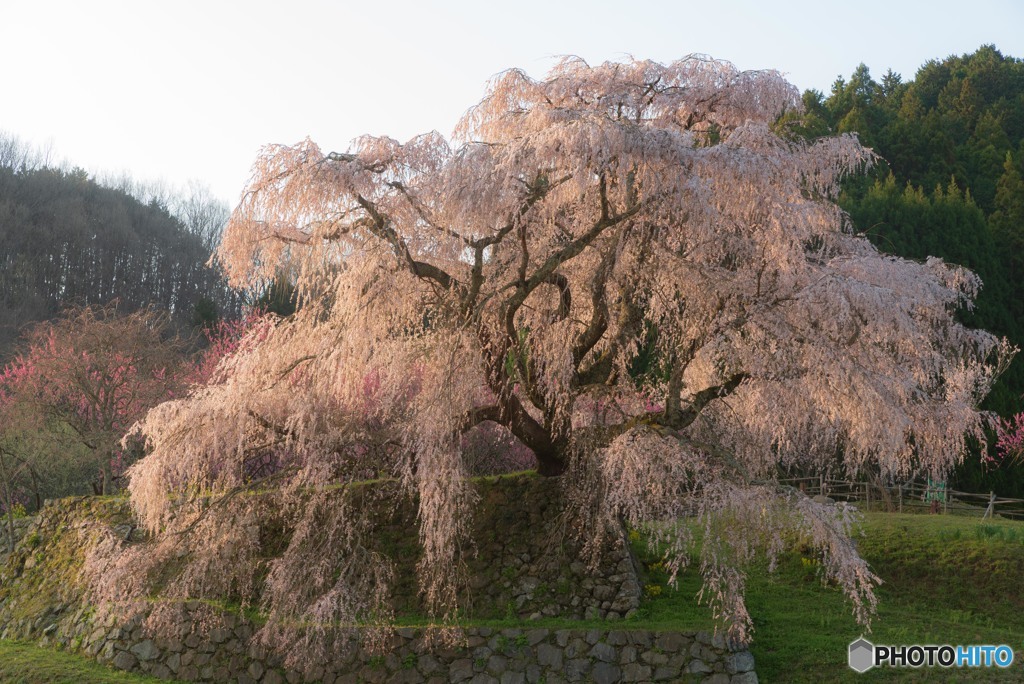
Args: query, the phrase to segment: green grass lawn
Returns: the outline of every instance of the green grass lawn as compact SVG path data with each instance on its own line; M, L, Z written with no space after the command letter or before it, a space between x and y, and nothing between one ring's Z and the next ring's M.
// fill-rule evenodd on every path
M878 589L879 609L867 638L875 644L1007 644L1015 650L1015 664L1007 670L923 668L919 670L874 669L860 675L847 667L847 646L864 631L853 620L850 607L838 589L822 586L813 565L795 553L787 555L774 575L761 571L750 574L746 601L756 629L751 648L761 682L997 681L1024 682L1024 523L946 516L873 513L866 516L863 537L858 538L859 549L885 583ZM642 607L642 621L656 628L713 627L705 607L697 606L694 600L700 581L690 572L676 592L666 588ZM657 571L648 580L657 582Z
M1024 523L943 515L868 513L857 541L860 551L885 583L878 589L879 607L868 634L852 618L851 606L837 588L823 586L811 561L794 552L784 557L773 575L762 568L749 572L747 605L756 626L752 651L761 683L988 681L1024 682ZM1009 670L960 668L874 669L859 675L847 666L847 645L863 634L873 643L892 645L929 644L1007 644L1015 650L1015 663ZM649 593L635 618L621 624L626 627L672 630L715 629L709 610L694 600L701 583L695 571L685 573L677 590L665 585L665 574L657 569L658 556L645 556L642 542L636 548L645 567L655 566L644 580ZM553 618L532 622L513 620L473 621L493 627L608 628L610 623ZM422 621L409 617L402 624L422 626Z
M154 683L163 681L151 677L121 672L104 666L85 657L28 644L0 640L0 681L4 684L127 684Z

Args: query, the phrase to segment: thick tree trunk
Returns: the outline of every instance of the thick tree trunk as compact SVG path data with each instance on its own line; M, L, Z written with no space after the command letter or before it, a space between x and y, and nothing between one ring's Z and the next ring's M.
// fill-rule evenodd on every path
M544 476L555 476L563 474L567 467L567 456L564 441L553 438L550 430L533 418L516 398L511 398L505 410L509 417L503 422L513 435L534 452L538 462L537 472Z
M13 497L10 488L10 484L8 479L7 466L2 454L0 452L0 482L3 486L2 491L3 497L3 501L6 511L6 519L8 530L8 553L13 553L14 549L14 529L13 506Z
M567 470L567 464L566 460L562 454L551 452L540 452L534 451L538 462L537 469L538 474L546 477L562 475Z
M7 553L13 553L15 548L13 510L9 500L6 504L7 508L6 519L8 529L7 542Z

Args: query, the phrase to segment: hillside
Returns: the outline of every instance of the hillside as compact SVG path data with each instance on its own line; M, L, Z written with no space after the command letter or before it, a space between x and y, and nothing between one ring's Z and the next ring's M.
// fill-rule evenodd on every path
M199 313L232 307L233 298L217 268L207 265L211 246L209 238L170 213L167 208L155 200L146 205L123 190L103 186L79 169L69 170L36 165L2 153L4 140L0 140L0 359L4 358L25 323L52 318L66 305L103 305L116 300L125 313L150 305L167 310L183 326Z
M838 78L828 96L814 90L803 93L806 116L798 130L805 136L854 132L881 157L882 163L868 176L847 180L842 204L850 212L856 229L868 235L881 249L913 259L936 255L976 270L986 283L970 323L1008 336L1019 345L1024 341L1024 212L1024 186L1019 179L1024 166L1024 61L1003 54L994 46L983 46L974 53L926 62L909 81L890 71L877 82L863 64L847 79ZM1024 409L1024 363L1018 360L990 401L992 407L1006 411Z
M797 134L809 137L839 133L855 133L882 158L870 175L847 180L840 203L849 213L855 230L866 234L881 250L916 260L934 256L969 267L981 277L983 285L974 310L962 312L963 322L1005 336L1018 347L1024 348L1024 84L1024 62L987 45L970 54L927 61L910 80L888 71L877 81L863 64L848 79L838 78L827 96L813 89L803 94L806 113L799 122L783 120ZM1024 465L985 472L976 453L956 473L957 486L968 491L994 490L1005 496L1024 497ZM984 407L1006 416L1024 410L1024 357L1018 356L985 400Z

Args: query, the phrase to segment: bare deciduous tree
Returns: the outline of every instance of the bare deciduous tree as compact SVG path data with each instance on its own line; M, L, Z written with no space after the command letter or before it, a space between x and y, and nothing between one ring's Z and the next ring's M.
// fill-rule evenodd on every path
M942 474L962 457L965 435L983 436L977 404L1013 352L1005 342L957 323L953 312L970 304L981 283L972 273L932 258L922 264L881 254L851 228L834 201L841 178L872 163L875 156L849 135L807 143L778 135L771 127L781 113L800 107L798 91L775 72L740 72L727 63L696 56L665 65L643 61L590 65L566 58L541 82L513 69L498 76L458 126L454 146L434 132L402 144L389 138L361 137L348 152L324 154L313 142L265 148L220 244L219 256L236 286L265 282L283 270L292 275L304 306L287 321L257 329L221 368L219 381L151 411L142 426L153 449L131 472L132 501L145 526L156 533L182 526L189 500L169 490L203 496L247 486L246 458L273 444L282 479L309 487L363 475L360 463L391 471L418 497L422 544L421 585L430 605L446 616L454 609L453 567L474 499L459 436L482 421L498 423L535 452L541 474L564 476L577 512L596 524L616 516L637 527L696 512L705 529L699 559L707 597L741 639L752 626L743 602L744 568L758 550L774 560L788 539L800 538L821 551L823 574L843 588L862 622L872 613L876 579L848 539L853 513L844 507L819 505L775 482L780 466L875 468L894 476L922 468ZM344 595L345 576L319 594L293 591L301 545L294 544L270 575L264 595L274 616L296 621L325 621L363 604ZM689 563L691 525L652 526L673 574Z

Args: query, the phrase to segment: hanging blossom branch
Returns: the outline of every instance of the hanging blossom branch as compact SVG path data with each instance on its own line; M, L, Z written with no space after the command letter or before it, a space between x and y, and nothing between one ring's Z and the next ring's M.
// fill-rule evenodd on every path
M350 484L366 477L395 477L401 495L417 497L423 550L419 584L436 619L454 620L461 550L474 502L465 435L486 427L531 449L541 475L561 475L589 548L597 549L610 521L658 529L672 568L700 567L712 602L740 639L752 629L741 596L753 551L775 558L785 543L799 536L821 552L823 569L850 597L858 620L866 621L874 606L874 578L848 542L853 511L820 507L773 482L780 468L840 469L854 475L867 466L889 478L919 471L945 474L963 457L967 435L984 439L984 417L976 407L1016 351L1006 341L959 324L954 314L972 303L982 283L973 273L932 258L922 263L886 256L851 230L835 201L841 180L870 166L876 157L851 134L812 142L780 138L771 126L781 113L800 110L799 92L774 71L740 72L728 63L693 55L668 64L640 61L594 65L567 58L541 81L515 69L495 77L481 102L467 112L450 142L434 132L405 142L367 135L342 152L325 153L311 141L263 149L217 252L234 286L247 288L286 273L302 304L293 316L261 327L218 366L216 380L150 412L140 424L152 453L131 470L132 506L153 534L172 532L210 499L244 487L257 451L290 475L280 491L292 492L296 519L305 519L303 492ZM279 637L287 620L317 620L377 609L344 593L378 585L338 558L346 584L315 583L325 600L292 600L281 581L266 588ZM332 553L360 553L351 511L333 518ZM705 528L706 548L695 553L678 518L696 515ZM298 581L302 550L295 548L270 575Z

